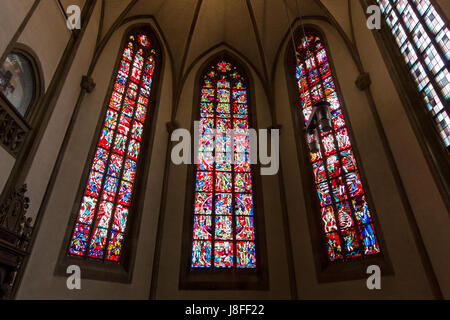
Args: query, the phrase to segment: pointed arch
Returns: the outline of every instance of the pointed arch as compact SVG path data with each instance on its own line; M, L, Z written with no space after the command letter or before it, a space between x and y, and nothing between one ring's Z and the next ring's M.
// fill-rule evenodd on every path
M206 60L198 71L193 110L193 121L199 121L198 127L194 125L192 132L195 140L195 130L198 130L198 143L194 143L194 156L195 164L192 165L187 182L188 188L184 228L183 251L184 263L180 275L180 286L184 288L208 288L221 289L234 288L263 289L267 287L265 244L262 238L263 222L262 207L258 205L260 201L260 188L255 166L250 164L250 153L249 130L256 126L253 101L253 84L245 64L240 63L238 58L226 51L221 51Z
M193 246L191 268L256 268L256 254L253 209L252 180L250 169L250 153L248 137L248 130L249 126L248 115L247 92L248 80L241 70L227 59L221 57L213 62L203 73L200 108L199 143L197 156L198 164L196 171L196 185L194 217ZM232 149L232 144L238 140L240 144ZM234 130L234 136L229 135L228 130Z
M103 279L102 273L113 275L120 281L129 279L134 246L133 242L136 238L136 222L140 216L141 200L137 195L142 190L148 166L149 152L153 119L155 113L158 90L163 58L160 43L149 24L138 24L127 29L119 54L118 60L103 111L91 151L78 196L74 205L69 237L61 261L68 263L76 261L88 269L87 277ZM109 270L100 270L98 264L104 265L108 262Z
M28 46L20 43L16 43L6 56L0 67L0 111L3 115L1 120L3 124L0 133L0 143L9 153L15 157L19 155L26 138L37 124L35 119L42 112L41 99L44 92L44 79L41 65L39 59L33 50Z
M255 73L257 78L260 82L264 90L265 97L269 102L269 90L267 86L267 83L260 72L253 63L249 60L237 49L225 42L221 42L211 47L203 52L193 59L191 63L187 66L185 71L180 81L180 90L183 88L189 75L195 67L201 60L210 55L219 48L224 47L218 52L213 54L208 60L209 61L215 57L224 56L228 57L234 61L236 61L242 70L245 70L247 77L251 77L251 70ZM253 83L253 79L249 82ZM203 66L207 65L205 62Z
M305 37L301 29L296 30L294 37L297 55L296 59L292 46L288 46L286 54L288 81L293 104L293 115L299 136L306 139L303 130L312 111L312 104L317 101L326 100L331 103L332 127L331 132L319 132L320 152L310 154L305 142L301 143L303 152L309 155L298 155L304 159L302 167L311 178L310 182L304 183L306 196L311 199L311 209L318 232L314 232L313 246L316 251L320 251L318 261L322 267L344 261L367 260L381 255L380 240L375 230L374 209L361 171L359 158L345 111L345 105L341 95L324 35L317 27L308 24Z

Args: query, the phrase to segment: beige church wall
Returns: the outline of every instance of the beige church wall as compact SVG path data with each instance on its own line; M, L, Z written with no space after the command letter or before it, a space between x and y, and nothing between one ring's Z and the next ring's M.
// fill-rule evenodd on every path
M60 0L61 4L66 11L67 11L67 8L72 5L76 5L80 7L80 9L84 9L83 8L86 2L86 0Z
M359 167L364 170L368 189L373 200L376 216L385 244L382 250L387 250L391 260L395 274L381 277L382 290L367 290L366 279L323 283L318 283L308 219L305 204L305 195L301 181L302 177L299 167L286 80L285 60L286 44L290 44L290 39L286 40L278 65L275 80L276 85L277 117L283 129L281 136L281 161L283 169L288 210L299 298L304 299L375 299L398 298L425 299L433 297L414 241L414 236L411 231L382 145L365 94L357 89L354 83L359 74L349 52L336 30L329 23L309 20L305 22L319 26L324 33L330 50L329 54L334 65L343 100L348 116L345 120L352 126L355 143L354 148L359 151L360 158ZM310 195L317 201L315 190Z
M13 167L15 162L15 158L9 154L6 150L1 147L0 148L0 162L1 166L0 175L0 192L2 192L5 185L9 177L9 175Z
M389 142L409 199L417 223L426 248L443 293L446 298L450 298L450 278L448 274L450 267L450 235L448 231L450 227L448 212L443 202L436 184L425 159L407 116L405 108L403 107L388 70L384 63L379 49L371 31L365 27L364 13L357 0L354 0L355 4L354 17L356 39L365 69L370 73L372 80L372 88L378 112Z
M450 15L450 2L446 0L435 0L436 2L442 10L446 16L448 21Z
M3 54L13 37L18 30L21 24L34 3L34 0L23 0L19 1L15 0L2 0L2 8L0 12L0 30L2 30L0 40L0 54Z
M148 299L149 293L153 254L156 232L157 218L161 196L167 138L165 123L170 119L172 91L171 66L164 43L161 44L164 51L164 64L161 76L161 96L157 103L156 122L153 149L146 152L151 152L151 159L139 234L135 264L131 284L83 279L83 268L81 272L81 290L69 291L66 286L66 278L54 275L55 265L62 248L66 246L63 240L80 183L86 183L81 178L93 140L95 132L113 74L116 61L125 32L131 25L139 23L148 23L156 29L151 19L134 20L122 26L114 32L100 57L92 76L97 85L91 94L86 95L75 123L74 129L61 165L47 209L44 215L27 269L17 296L18 299ZM91 56L90 47L86 47L77 54ZM76 80L76 89L80 85Z
M56 1L44 1L40 2L17 41L29 46L36 54L39 58L42 67L44 87L46 90L50 83L60 60L71 35L71 31L67 28L65 19Z
M25 0L21 1L11 0L4 0L2 3L2 9L0 12L0 30L2 30L0 41L0 55L4 53L13 37L16 32L17 32L20 25L31 8L35 0ZM0 147L0 162L2 169L0 172L0 191L1 193L8 179L15 162L15 158L10 155L5 149Z
M323 5L333 16L342 28L345 33L349 38L351 35L351 27L348 10L349 10L349 0L315 0L317 1L323 4Z
M167 201L165 211L165 223L163 229L161 256L159 263L159 274L156 292L156 299L289 299L289 283L286 254L281 217L281 209L279 197L278 176L261 176L265 228L260 236L266 238L267 248L269 283L270 289L266 291L246 290L179 290L179 281L180 263L184 263L181 250L182 243L183 221L185 214L185 200L187 183L196 183L193 181L187 182L188 167L184 165L178 166L171 164L168 182ZM191 122L194 99L194 90L199 69L208 59L228 47L221 46L198 61L188 75L181 94L180 104L176 117L180 127L190 130L192 126ZM260 80L249 66L252 83L251 90L254 89L255 107L258 128L267 128L271 123L267 100ZM231 54L237 54L231 50Z
M21 32L18 43L27 45L36 53L39 58L38 62L42 67L44 73L45 87L48 85L51 77L57 64L55 61L59 61L61 48L65 48L68 38L66 34L67 28L63 31L61 39L66 39L62 41L53 43L54 38L56 41L58 36L53 38L57 30L62 28L62 23L64 20L61 13L56 11L55 8L59 10L56 5L56 1L41 1L28 22L25 27ZM28 13L34 4L34 0L25 0L21 1L11 0L4 0L2 3L2 9L0 12L0 28L2 32L0 39L0 53L4 52ZM0 156L2 167L2 171L0 175L0 189L2 191L16 160L5 151L7 150L1 149ZM49 19L48 17L54 14L55 19ZM57 51L52 52L53 48ZM56 23L50 21L55 20Z
M97 4L90 20L82 42L79 48L79 53L75 58L71 69L64 84L45 132L41 140L37 151L25 181L28 187L27 195L30 199L30 206L27 211L27 215L33 218L34 221L42 202L46 189L51 174L75 106L81 89L80 84L83 75L87 74L90 62L93 55L97 34L99 21L101 12L101 6Z

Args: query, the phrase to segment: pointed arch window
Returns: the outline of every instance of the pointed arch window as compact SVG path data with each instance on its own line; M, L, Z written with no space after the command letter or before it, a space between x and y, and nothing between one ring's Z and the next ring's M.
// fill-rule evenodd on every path
M225 60L220 60L208 67L202 78L201 88L199 137L197 157L198 161L195 176L194 216L192 238L191 268L198 269L255 269L257 265L254 220L254 205L251 168L249 158L250 151L249 144L249 117L247 96L248 84L247 80L239 70L232 63ZM228 130L233 130L232 136Z
M432 118L446 148L450 151L450 119L449 115L450 83L449 63L450 57L450 32L447 25L430 0L377 0L384 15L386 23L390 28L412 76L426 104L429 114Z
M27 114L35 96L36 84L32 62L24 54L17 52L11 52L6 58L0 69L0 92L15 108L20 115L25 118Z
M325 99L331 104L332 128L331 132L320 132L319 136L320 144L320 152L310 154L310 158L320 210L317 214L321 214L323 239L329 261L342 261L380 253L380 248L373 223L371 211L360 174L349 131L338 94L324 42L315 32L308 31L305 37L299 39L296 45L297 54L296 73L300 110L305 124L308 122L314 102Z
M157 68L159 68L156 49L147 33L142 31L133 31L127 39L115 78L110 99L106 108L106 113L103 118L103 122L90 168L72 234L68 251L69 255L85 257L98 260L117 262L121 260L124 245L126 239L136 186L141 167L142 149L146 139L152 111L152 82Z
M0 65L0 145L6 149L12 156L17 157L28 138L29 139L28 135L31 130L38 127L36 120L42 112L42 107L40 103L42 96L43 89L42 74L39 61L33 51L22 43L15 46Z

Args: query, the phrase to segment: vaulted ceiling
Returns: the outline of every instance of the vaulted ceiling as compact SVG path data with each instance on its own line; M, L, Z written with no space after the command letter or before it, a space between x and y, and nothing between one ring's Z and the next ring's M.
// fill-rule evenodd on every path
M334 14L334 18L341 24L344 31L348 32L349 28L347 9L347 0L175 0L105 0L104 5L104 18L102 30L102 35L106 35L108 31L118 20L138 16L152 16L156 21L164 36L173 59L175 77L180 78L197 58L213 47L224 43L238 52L251 62L266 81L270 78L270 73L276 58L279 46L289 29L289 25L299 16L325 16L330 15L330 11Z

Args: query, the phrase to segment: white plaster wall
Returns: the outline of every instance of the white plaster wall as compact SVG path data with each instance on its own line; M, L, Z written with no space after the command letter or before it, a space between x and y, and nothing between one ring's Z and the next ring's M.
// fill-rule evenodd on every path
M21 299L147 299L149 294L154 244L156 234L157 216L159 212L167 137L165 124L170 118L172 80L171 75L171 67L166 49L164 49L165 62L161 77L161 97L157 103L158 109L155 115L157 119L153 149L146 152L152 152L144 204L137 247L137 251L132 283L128 284L90 280L82 280L82 290L69 291L66 287L66 278L54 276L54 268L61 249L66 245L63 240L78 189L80 185L82 173L87 160L87 156L92 143L95 131L108 89L125 30L131 25L130 23L118 29L112 36L101 56L92 76L97 85L96 89L92 93L87 95L81 106L72 135L50 198L28 266L17 297ZM153 22L148 19L132 21L132 24L145 22L154 26ZM86 54L82 49L80 55Z

